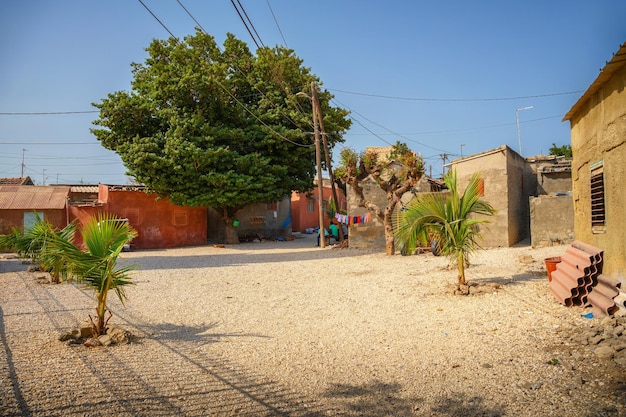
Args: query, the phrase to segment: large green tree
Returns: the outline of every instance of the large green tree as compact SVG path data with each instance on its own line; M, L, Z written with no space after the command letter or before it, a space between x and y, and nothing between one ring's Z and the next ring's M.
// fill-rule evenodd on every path
M184 39L154 40L147 49L149 55L143 64L133 63L132 91L116 91L95 105L100 111L100 117L93 123L101 128L91 129L103 146L119 154L130 175L156 193L169 198L174 204L213 207L221 216L226 228L226 243L238 243L236 231L232 225L238 211L248 205L278 201L294 191L305 192L312 188L315 171L315 153L312 123L312 107L309 97L311 83L320 84L319 80L290 49L262 47L253 55L245 43L228 34L223 47L219 47L212 36L198 31ZM343 141L343 135L350 125L346 110L330 106L331 94L325 90L318 93L330 147Z

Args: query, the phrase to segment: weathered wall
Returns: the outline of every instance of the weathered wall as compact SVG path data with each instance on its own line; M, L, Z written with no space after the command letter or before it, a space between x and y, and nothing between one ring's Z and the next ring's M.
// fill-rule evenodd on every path
M286 237L290 237L292 233L291 200L288 196L274 205L270 204L258 204L247 207L241 210L237 214L237 219L239 223L237 230L238 235L241 240L247 240L255 238L258 234L262 234L267 238ZM225 239L225 227L218 213L214 209L208 208L208 240L212 242L222 243Z
M45 210L41 210L0 210L0 234L7 234L11 233L12 229L16 227L23 231L24 221L24 212L35 212L43 213L43 220L49 223L57 229L61 229L67 225L66 216L66 209Z
M105 185L101 184L99 188L99 196L102 206L71 206L72 217L83 223L101 211L114 215L120 218L127 218L131 227L136 230L138 234L131 244L134 249L148 249L200 245L206 244L206 233L207 229L206 208L198 207L175 206L166 199L157 199L157 195L149 195L142 191L124 190L111 190Z
M604 250L604 272L614 278L626 275L626 223L625 219L626 195L624 191L626 158L626 66L622 66L586 101L581 103L570 119L573 157L572 169L573 192L575 212L575 238ZM606 231L594 233L591 227L591 212L590 181L591 165L603 161L604 168L606 223Z
M375 216L371 216L371 221L367 223L354 225L349 226L349 245L353 248L364 248L385 250L386 243L384 233L384 223ZM383 190L372 180L366 179L361 184L365 195L371 203L378 205L380 207L386 207L387 203L386 196ZM348 212L350 216L361 216L367 213L368 210L357 205L354 193L348 185L347 191L348 197Z
M520 155L508 148L507 158L509 218L508 241L508 246L511 246L530 236L530 218L529 197L535 195L537 190L537 179L536 174Z
M530 213L531 243L532 247L544 247L559 244L570 244L574 239L574 211L573 198L570 196L554 196L542 195L542 196L530 198Z
M547 172L543 173L539 172L537 176L538 180L538 187L537 194L540 195L545 194L568 193L572 192L572 176L570 171L565 172Z
M304 233L307 228L314 228L319 227L319 203L318 196L319 192L317 186L309 193L292 193L291 199L292 215L292 228L294 232L300 232ZM347 202L342 190L337 188L338 199L337 210L347 210ZM329 186L323 186L323 194L324 208L332 195L332 188ZM324 212L324 222L326 228L331 223L328 217ZM313 211L309 211L309 201L313 202Z
M492 205L497 211L494 215L488 217L489 223L480 227L482 238L480 244L484 247L509 247L508 233L510 217L508 204L509 192L507 165L507 147L502 147L495 150L485 152L453 161L450 169L456 169L459 190L463 191L466 187L470 178L474 173L478 172L484 180L484 199Z

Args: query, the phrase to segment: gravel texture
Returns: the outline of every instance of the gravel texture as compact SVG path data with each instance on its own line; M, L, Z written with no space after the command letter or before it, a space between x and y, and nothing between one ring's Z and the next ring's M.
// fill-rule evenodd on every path
M0 415L7 416L189 416L212 415L273 416L626 416L625 369L574 342L578 331L601 322L580 317L587 309L561 307L550 294L543 259L565 253L563 245L535 250L527 246L482 251L472 257L467 279L484 284L500 284L500 289L476 295L456 296L449 291L457 276L445 259L428 253L415 256L392 256L355 249L316 248L314 235L306 235L293 241L249 243L221 248L211 246L123 253L124 261L139 264L125 307L111 294L112 323L133 333L132 343L92 348L58 341L59 334L84 324L96 305L92 293L72 284L51 285L42 281L20 261L6 256L0 260Z

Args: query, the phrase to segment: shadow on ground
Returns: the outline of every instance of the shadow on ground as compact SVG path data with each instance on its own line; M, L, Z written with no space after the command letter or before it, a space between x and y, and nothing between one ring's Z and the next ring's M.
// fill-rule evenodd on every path
M340 407L345 409L346 414L366 417L389 416L404 416L429 415L458 417L483 416L496 417L504 415L504 410L500 407L490 408L485 405L482 396L468 396L464 394L454 394L450 397L440 397L435 399L433 403L428 403L422 398L403 398L403 388L400 384L394 383L389 384L378 381L374 381L369 383L360 385L342 384L335 384L328 389L325 396L339 401Z

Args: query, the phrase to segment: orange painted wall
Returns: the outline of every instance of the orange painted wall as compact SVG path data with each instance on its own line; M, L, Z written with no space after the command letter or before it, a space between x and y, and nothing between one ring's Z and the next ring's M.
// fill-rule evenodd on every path
M71 216L79 221L80 225L99 212L104 212L115 215L116 217L129 219L129 224L137 231L138 235L132 242L133 249L148 249L203 245L207 243L207 209L203 207L196 207L176 206L170 203L168 199L157 200L157 196L147 194L142 191L126 190L109 190L106 185L100 185L99 194L99 201L103 206L71 206Z
M292 193L291 201L292 207L292 230L295 232L304 232L308 228L314 228L319 226L319 205L317 197L319 193L317 187L308 194ZM342 191L337 188L338 198L338 202L337 206L338 210L345 210L347 205L346 199ZM332 195L332 191L331 187L324 187L323 192L324 208ZM325 227L329 227L330 220L324 212L324 219ZM313 211L309 211L309 201L313 201Z

